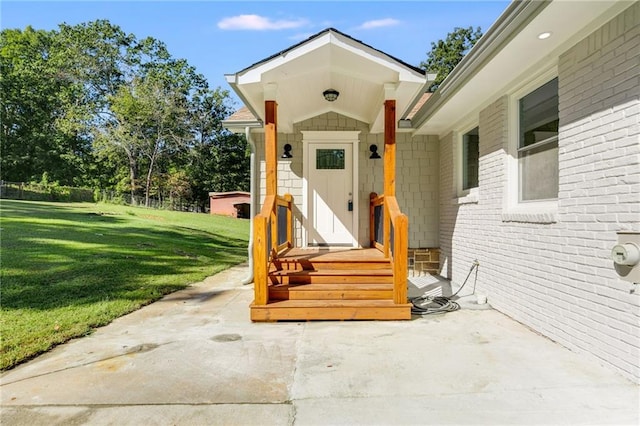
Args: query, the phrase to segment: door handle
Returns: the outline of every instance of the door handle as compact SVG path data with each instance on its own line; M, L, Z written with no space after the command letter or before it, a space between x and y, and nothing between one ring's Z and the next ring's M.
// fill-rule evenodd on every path
M354 201L350 200L348 202L348 211L353 211L353 202Z

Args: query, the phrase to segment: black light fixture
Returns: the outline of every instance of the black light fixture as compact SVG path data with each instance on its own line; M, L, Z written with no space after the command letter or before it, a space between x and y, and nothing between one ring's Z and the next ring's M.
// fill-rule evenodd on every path
M369 149L371 153L370 157L368 158L373 159L379 159L381 158L377 151L378 149L377 145L373 144L371 145L370 145Z
M328 101L331 102L335 101L338 97L339 96L339 92L337 90L333 89L328 89L323 92L323 94L324 98Z
M292 146L289 144L285 144L284 147L284 152L281 157L282 158L292 158L291 149L292 151Z

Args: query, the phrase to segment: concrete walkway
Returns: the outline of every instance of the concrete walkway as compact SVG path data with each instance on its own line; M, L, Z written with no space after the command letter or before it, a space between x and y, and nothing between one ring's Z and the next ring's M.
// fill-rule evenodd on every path
M236 424L240 425L421 424L640 424L639 387L585 356L574 353L538 335L496 311L468 309L404 322L354 322L250 323L248 306L253 297L252 287L239 284L246 273L246 267L236 267L117 320L88 337L72 341L1 376L2 425L128 425L156 424L197 425Z

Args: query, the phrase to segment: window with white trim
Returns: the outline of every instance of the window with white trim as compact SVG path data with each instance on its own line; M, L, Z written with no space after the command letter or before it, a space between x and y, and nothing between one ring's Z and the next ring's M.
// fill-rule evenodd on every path
M558 79L555 78L519 99L518 105L519 111L518 149L519 201L540 201L557 199L558 191Z
M462 165L461 169L462 173L461 182L461 190L466 191L478 187L479 155L479 127L474 128L462 136L461 146L462 156Z

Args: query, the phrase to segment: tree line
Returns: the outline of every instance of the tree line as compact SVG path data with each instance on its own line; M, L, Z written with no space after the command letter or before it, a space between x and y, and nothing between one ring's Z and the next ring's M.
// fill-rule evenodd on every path
M245 137L225 131L220 123L233 111L228 91L209 87L206 79L184 60L172 57L163 42L150 37L139 39L104 19L72 26L62 23L57 30L5 29L0 32L0 166L2 180L20 182L39 181L44 178L64 185L112 190L133 196L143 196L147 205L151 197L178 198L201 204L208 203L208 191L249 190L249 154Z
M62 23L57 30L5 29L0 32L0 180L17 182L51 181L56 184L105 190L128 195L132 200L142 196L148 206L151 198L170 199L176 198L203 206L208 202L208 191L249 190L249 153L245 137L226 131L220 123L232 113L229 91L209 88L206 79L184 60L171 57L164 43L151 37L138 39L105 19L71 26ZM420 67L438 74L430 89L433 92L482 35L480 28L456 28L443 40L433 43Z

